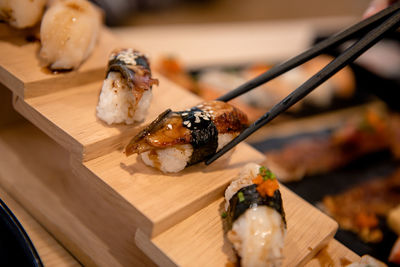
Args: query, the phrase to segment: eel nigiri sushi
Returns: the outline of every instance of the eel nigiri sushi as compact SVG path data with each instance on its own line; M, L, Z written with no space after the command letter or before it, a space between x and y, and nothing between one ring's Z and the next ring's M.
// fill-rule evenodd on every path
M96 7L86 0L60 0L54 2L46 11L43 17L40 30L41 48L39 55L44 65L53 70L68 70L76 68L90 55L97 41L102 21L102 14L99 8Z
M156 168L164 172L178 172L189 166L205 160L209 156L213 154L239 134L246 126L248 121L246 115L236 108L227 103L219 101L207 101L192 108L184 111L174 112L170 110L165 111L154 121L130 141L125 150L127 156L136 153L140 154L145 164Z
M286 231L286 221L278 182L274 174L268 169L251 162L245 166L240 173L237 179L232 182L225 191L225 195L228 224L230 228L227 235L240 259L240 266L280 266L283 258L282 253Z
M42 16L47 0L0 0L0 20L4 20L12 26L16 28L21 29L34 26L35 24L39 22Z
M158 80L151 77L151 72L148 60L142 53L130 48L128 49L117 49L112 52L109 59L107 73L101 91L97 108L97 117L109 124L125 122L126 124L130 124L136 121L142 121L145 117L152 98L152 93L151 91L152 85L158 85Z

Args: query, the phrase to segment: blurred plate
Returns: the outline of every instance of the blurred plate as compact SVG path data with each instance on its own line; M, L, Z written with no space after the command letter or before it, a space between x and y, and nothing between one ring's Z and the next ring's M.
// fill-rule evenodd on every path
M0 198L0 266L30 266L39 267L43 266L43 265L37 252L30 239L16 217L2 200Z

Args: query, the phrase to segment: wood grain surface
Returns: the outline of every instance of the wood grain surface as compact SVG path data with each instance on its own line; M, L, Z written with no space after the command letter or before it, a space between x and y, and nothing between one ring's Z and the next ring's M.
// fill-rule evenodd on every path
M134 236L136 229L129 206L124 205L120 197L106 188L97 184L95 180L88 180L73 174L69 165L69 153L30 123L25 122L0 129L0 186L26 209L85 266L153 266L152 261L139 250L134 242Z
M215 163L209 166L200 163L185 169L177 174L164 174L153 168L146 166L137 155L126 157L124 153L117 151L84 163L83 165L77 161L72 161L72 167L77 174L85 177L90 180L99 179L116 192L133 207L135 215L136 225L149 236L154 236L167 229L220 197L228 183L233 179L240 168L245 164L251 162L259 163L263 160L264 156L243 142L236 148L231 157L222 158Z

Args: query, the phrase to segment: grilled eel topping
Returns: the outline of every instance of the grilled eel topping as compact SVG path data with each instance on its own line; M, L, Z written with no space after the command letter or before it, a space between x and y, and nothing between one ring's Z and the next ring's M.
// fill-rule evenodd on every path
M129 88L132 89L137 101L139 101L143 92L152 88L152 85L157 85L159 84L158 80L151 77L151 72L149 62L147 58L143 54L138 51L131 49L117 49L112 52L109 59L108 68L106 74L106 78L109 72L120 72L122 76L126 81Z
M133 138L127 146L125 151L128 156L135 153L142 153L154 149L160 149L180 144L191 144L193 147L193 153L187 165L192 165L205 159L206 157L215 153L218 147L218 134L229 133L238 133L244 129L247 123L247 116L237 109L226 103L218 101L209 101L184 111L175 112L167 110L158 116L159 117Z

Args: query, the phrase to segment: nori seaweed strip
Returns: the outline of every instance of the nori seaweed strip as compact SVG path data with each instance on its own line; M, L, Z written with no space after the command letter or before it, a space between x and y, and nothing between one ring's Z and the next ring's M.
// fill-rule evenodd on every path
M134 60L136 61L136 65L137 65L141 66L150 71L151 74L150 65L146 57L144 56L139 56Z
M193 152L187 166L203 161L206 157L211 155L215 153L217 149L218 145L218 131L209 114L196 107L194 107L189 110L178 113L182 116L183 126L187 128L191 131L191 144L193 148Z
M234 221L244 213L247 209L258 206L264 205L272 208L276 210L282 217L282 219L286 228L286 222L284 210L283 208L281 195L279 190L275 190L273 197L267 196L263 197L258 193L256 184L255 184L242 188L234 194L230 200L230 203L228 213L228 221L231 228ZM241 202L238 196L240 191L243 198Z

